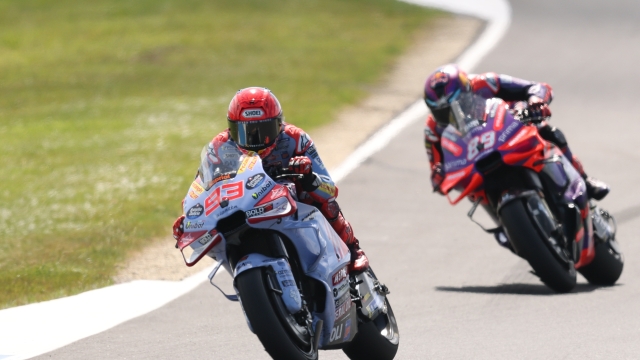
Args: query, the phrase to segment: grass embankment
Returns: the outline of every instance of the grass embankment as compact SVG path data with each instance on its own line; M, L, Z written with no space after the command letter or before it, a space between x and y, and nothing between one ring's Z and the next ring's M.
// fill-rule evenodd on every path
M392 0L220 0L210 1L172 0L104 1L60 0L7 0L0 2L0 302L1 308L64 296L110 284L115 264L124 260L127 254L154 238L167 237L199 160L199 149L225 126L227 103L238 88L257 85L270 87L282 102L288 120L306 129L327 122L341 106L358 101L388 68L394 57L405 49L414 32L430 21L435 13Z

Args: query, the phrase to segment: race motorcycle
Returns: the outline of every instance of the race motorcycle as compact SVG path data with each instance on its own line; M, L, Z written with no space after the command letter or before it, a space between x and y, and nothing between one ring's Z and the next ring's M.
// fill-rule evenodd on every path
M187 266L193 266L207 254L218 262L209 276L210 283L221 291L228 300L240 302L249 328L256 334L270 356L275 359L318 359L318 349L341 349L352 359L394 359L399 343L398 325L387 296L389 292L386 286L378 280L372 269L356 274L349 274L350 252L322 214L314 207L297 201L293 179L298 175L280 171L279 175L264 170L260 157L252 153L245 155L239 152L235 157L227 153L221 161L209 145L202 150L200 169L183 202L185 232L176 245L182 253ZM226 294L212 280L221 266L233 277L235 294Z
M569 292L576 286L576 269L593 285L613 285L621 274L624 263L623 255L615 238L616 228L613 216L588 199L584 181L577 171L557 147L541 138L534 123L543 119L532 117L527 108L518 111L510 110L508 104L500 98L486 99L472 93L461 96L451 104L451 122L457 124L457 128L450 124L442 134L441 141L444 157L445 177L439 188L453 206L466 196L474 203L467 215L474 222L528 262L542 282L557 292ZM479 204L486 210L497 227L488 229L473 218Z

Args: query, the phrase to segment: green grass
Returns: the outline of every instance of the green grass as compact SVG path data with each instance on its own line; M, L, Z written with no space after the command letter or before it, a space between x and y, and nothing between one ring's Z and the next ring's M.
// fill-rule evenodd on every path
M226 105L237 89L249 86L268 86L280 98L287 120L306 129L328 122L341 106L359 101L409 43L414 33L440 14L391 0L140 0L136 1L114 0L92 1L70 0L4 0L0 2L0 294L0 308L69 295L110 284L116 264L153 239L169 236L172 221L180 212L180 203L197 168L200 148L226 125Z

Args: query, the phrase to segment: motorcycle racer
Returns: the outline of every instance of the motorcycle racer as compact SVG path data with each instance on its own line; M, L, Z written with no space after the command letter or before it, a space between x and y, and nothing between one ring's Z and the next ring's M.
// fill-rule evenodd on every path
M448 64L438 68L427 78L424 89L424 99L431 112L426 120L425 131L425 145L431 167L431 180L434 191L439 191L439 187L444 179L444 170L442 166L443 155L440 140L441 134L450 122L450 104L464 92L470 91L487 99L497 97L502 99L509 103L511 108L518 108L527 107L534 118L548 119L552 114L548 106L553 98L552 88L547 83L538 83L512 77L504 74L488 73L468 75L455 64ZM558 146L563 153L585 180L588 197L595 200L602 200L610 190L609 186L603 182L587 176L581 163L569 148L564 134L556 127L552 127L546 121L542 121L537 125L540 136L544 139Z
M351 225L344 217L336 200L338 190L323 163L311 138L301 129L284 121L281 105L275 96L269 89L258 87L249 87L238 91L230 102L227 117L229 127L213 138L209 145L208 153L212 161L223 166L226 158L237 158L238 153L246 154L253 151L261 157L265 171L278 171L286 167L291 172L304 176L295 182L295 188L299 201L315 206L324 216L349 249L351 253L350 271L359 272L368 269L368 258L360 247L359 241L354 235ZM173 235L177 241L184 232L183 220L186 216L180 215L173 224Z

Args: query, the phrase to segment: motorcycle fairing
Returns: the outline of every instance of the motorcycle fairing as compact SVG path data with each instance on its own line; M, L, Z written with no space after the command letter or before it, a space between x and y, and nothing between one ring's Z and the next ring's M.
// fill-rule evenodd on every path
M484 179L476 167L478 163L495 152L499 154L502 162L507 165L527 167L538 173L544 172L557 187L553 189L562 195L563 202L576 204L581 210L582 226L575 235L575 240L581 250L580 260L576 264L576 268L586 265L594 258L595 252L592 234L593 230L591 225L584 181L568 160L556 147L543 140L534 126L526 126L516 119L506 109L506 103L500 99L486 100L486 112L482 121L468 122L474 126L461 127L462 132L449 125L442 134L445 175L441 188L452 205L456 204L465 197L469 195L472 199L484 197L483 185ZM455 200L448 197L451 189L458 189L461 193Z
M271 229L278 231L290 239L297 239L292 242L296 249L305 275L318 280L324 285L326 292L325 302L326 306L323 313L314 313L314 326L320 318L324 322L319 344L321 348L350 340L350 339L331 342L331 332L341 322L345 322L347 318L356 317L356 308L352 305L349 294L348 275L348 265L350 261L349 250L324 217L315 207L302 203L297 203L297 213L292 216L271 220L263 221L251 226L256 228ZM334 284L333 277L343 270L347 272L341 281ZM349 296L346 306L345 303L337 304L335 300L345 296ZM357 331L357 323L351 330L354 336Z
M302 306L302 300L289 263L286 259L280 258L271 258L257 253L253 253L246 256L237 263L234 272L233 277L235 278L246 270L259 267L271 267L275 274L278 284L270 284L281 288L275 290L282 290L281 297L288 311L294 314L300 311Z

